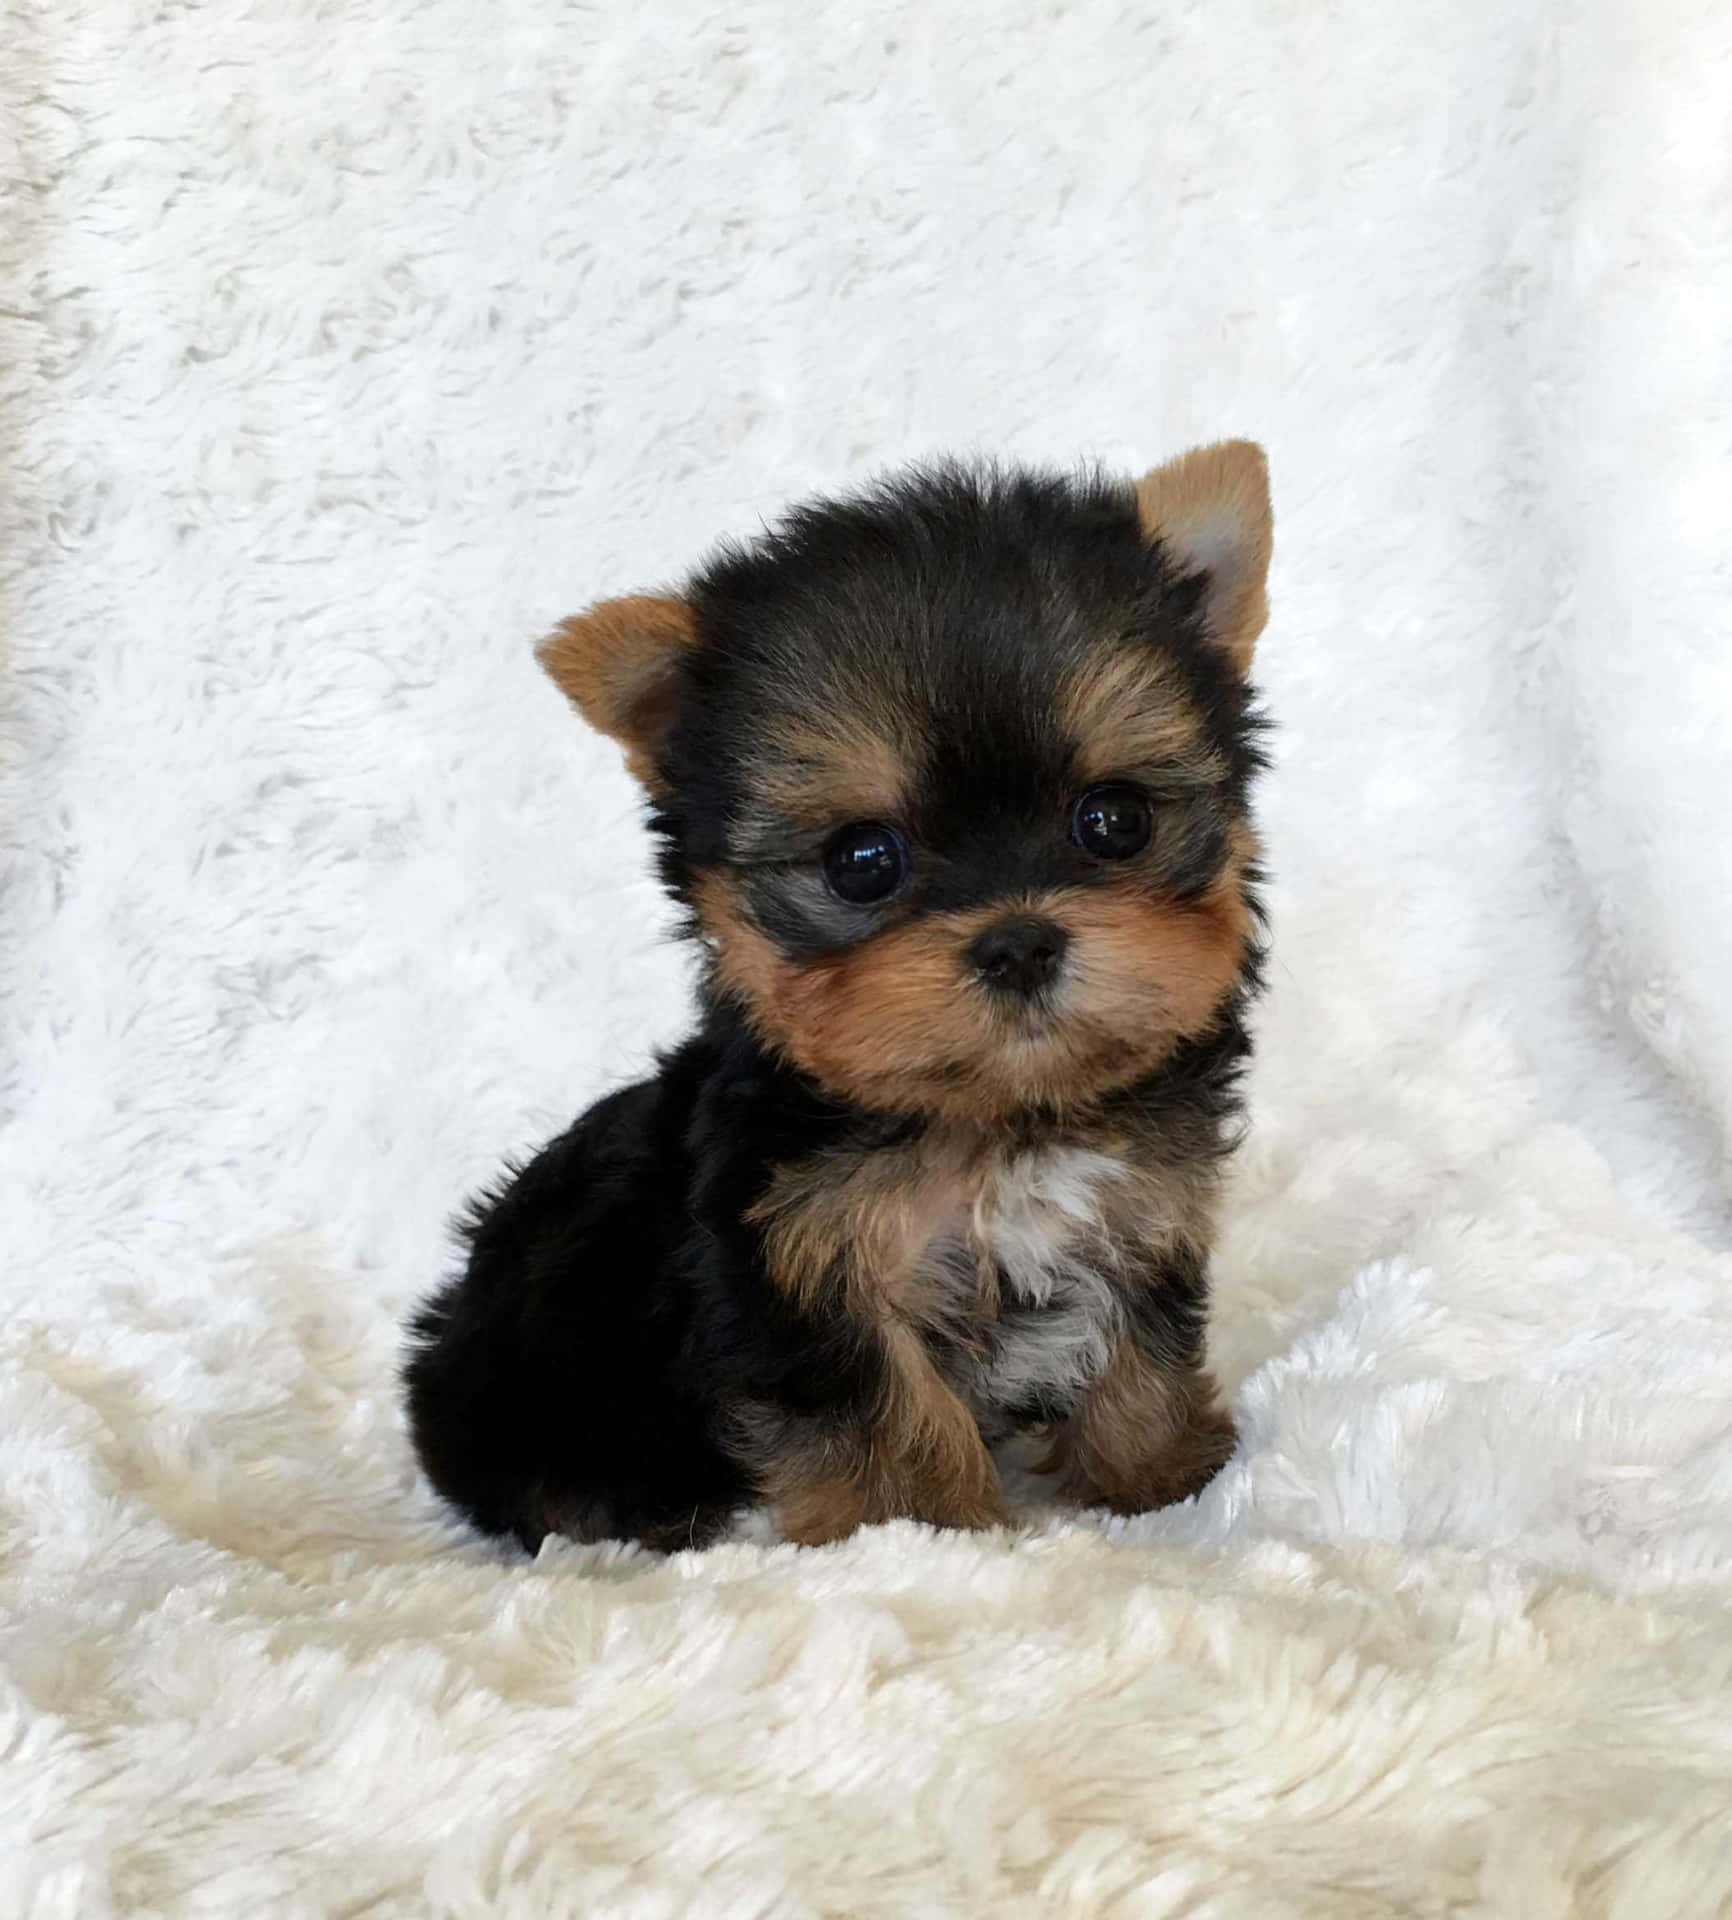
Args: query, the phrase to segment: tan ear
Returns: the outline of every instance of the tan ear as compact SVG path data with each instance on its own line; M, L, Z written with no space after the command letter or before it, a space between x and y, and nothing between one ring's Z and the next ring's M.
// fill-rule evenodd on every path
M539 663L591 725L624 745L628 768L652 792L659 786L656 757L679 709L681 660L697 642L696 624L688 603L676 596L640 595L601 601L584 613L562 621L536 648Z
M1234 439L1194 449L1145 474L1136 487L1138 511L1145 531L1162 546L1183 573L1203 576L1202 616L1208 635L1228 652L1241 676L1249 672L1256 641L1267 620L1266 578L1272 550L1272 517L1266 457L1259 445Z

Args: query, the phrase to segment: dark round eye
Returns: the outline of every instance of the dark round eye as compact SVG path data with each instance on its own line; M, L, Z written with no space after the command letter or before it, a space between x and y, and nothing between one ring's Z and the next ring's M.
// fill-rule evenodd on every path
M880 902L893 894L902 883L909 866L905 845L894 829L877 823L859 823L842 828L826 845L821 861L827 882L838 897L851 904L862 905Z
M1076 843L1094 858L1105 860L1123 860L1135 856L1147 846L1151 832L1151 808L1146 796L1134 787L1120 784L1096 787L1083 795L1074 809L1072 831Z

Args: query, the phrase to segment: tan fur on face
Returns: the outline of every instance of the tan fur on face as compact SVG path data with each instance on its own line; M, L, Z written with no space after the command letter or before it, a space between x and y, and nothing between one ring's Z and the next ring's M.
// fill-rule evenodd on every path
M1120 1513L1138 1513L1186 1499L1202 1489L1232 1454L1237 1432L1211 1375L1202 1371L1159 1367L1128 1335L1122 1338L1105 1373L1092 1385L1080 1409L1057 1434L1042 1470L1059 1472L1062 1494L1084 1505L1105 1505Z
M1073 938L1067 1003L1074 1018L1134 1045L1138 1025L1145 1022L1159 1029L1165 1040L1156 1057L1162 1057L1172 1040L1202 1030L1240 973L1250 933L1250 911L1238 886L1218 884L1196 904L1181 906L1152 900L1136 890L1100 889L1066 902L1061 919Z
M1139 516L1146 532L1169 553L1183 572L1204 576L1203 617L1209 636L1226 651L1240 675L1248 674L1257 639L1267 621L1266 578L1272 552L1272 521L1267 462L1260 446L1234 439L1194 449L1143 476L1136 488Z
M1078 743L1079 770L1085 779L1155 767L1182 785L1202 786L1220 778L1224 771L1219 755L1207 745L1202 719L1188 701L1174 667L1148 649L1108 652L1072 676L1059 715L1071 739Z
M675 596L641 595L602 601L583 614L565 619L536 649L543 668L593 727L624 745L628 768L652 792L658 787L655 757L677 710L680 659L697 643L697 628L689 605Z
M778 826L788 824L813 833L850 820L896 820L906 807L911 753L890 720L859 713L841 717L831 729L793 718L783 718L770 733L766 750L756 754L748 775L747 837L756 817Z
M1055 1018L1037 1030L992 1002L976 985L964 957L969 940L1008 910L1010 902L968 913L937 915L893 927L842 953L803 963L790 960L752 923L731 878L706 874L694 889L699 916L715 947L719 977L743 1001L762 1036L821 1084L864 1105L898 1111L914 1108L984 1123L1036 1104L1069 1113L1154 1069L1181 1038L1203 1030L1237 979L1245 961L1252 923L1242 886L1252 844L1248 828L1239 830L1226 868L1210 891L1194 904L1164 901L1133 885L1068 890L1022 903L1067 927L1074 943Z

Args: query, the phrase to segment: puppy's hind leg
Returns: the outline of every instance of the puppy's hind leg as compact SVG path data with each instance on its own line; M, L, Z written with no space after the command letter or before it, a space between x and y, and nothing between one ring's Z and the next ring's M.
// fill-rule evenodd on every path
M707 1539L750 1494L743 1474L715 1443L713 1411L681 1372L690 1311L675 1258L684 1215L668 1198L684 1189L677 1128L661 1124L662 1082L651 1080L602 1101L474 1212L467 1269L435 1294L412 1319L404 1380L412 1436L434 1488L478 1528L535 1549L550 1530L579 1539L634 1538L659 1546Z

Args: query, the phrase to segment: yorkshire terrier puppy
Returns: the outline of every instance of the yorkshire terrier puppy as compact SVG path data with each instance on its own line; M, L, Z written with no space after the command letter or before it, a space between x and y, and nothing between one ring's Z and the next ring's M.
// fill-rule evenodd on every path
M676 593L609 600L566 622L539 648L542 665L589 723L618 741L649 798L663 876L704 956L699 1028L646 1080L605 1097L470 1213L467 1266L414 1316L405 1379L413 1438L433 1486L478 1527L536 1546L547 1531L679 1547L710 1539L741 1506L766 1501L786 1539L817 1544L896 1516L977 1529L1006 1518L992 1443L1033 1429L1067 1498L1131 1513L1194 1495L1231 1454L1235 1431L1204 1363L1207 1270L1222 1163L1238 1129L1247 1006L1259 977L1258 851L1247 806L1260 735L1248 674L1265 613L1272 522L1261 450L1232 441L1189 452L1134 483L949 467L915 471L848 499L800 508L752 545L723 548Z

